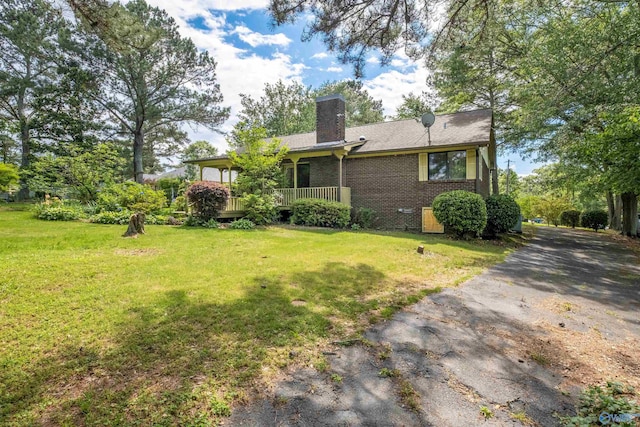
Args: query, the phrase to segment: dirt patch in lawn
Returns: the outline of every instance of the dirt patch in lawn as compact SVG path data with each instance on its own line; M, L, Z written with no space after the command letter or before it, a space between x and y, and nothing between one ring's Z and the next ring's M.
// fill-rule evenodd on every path
M159 250L151 248L145 248L141 249L116 249L115 252L116 255L125 256L150 256L159 254L160 252Z

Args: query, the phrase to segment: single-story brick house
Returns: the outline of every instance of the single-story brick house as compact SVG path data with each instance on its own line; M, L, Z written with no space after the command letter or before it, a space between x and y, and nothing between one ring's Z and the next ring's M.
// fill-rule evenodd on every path
M379 219L376 225L384 228L420 229L426 232L443 232L432 215L430 208L435 197L442 192L460 189L478 193L484 197L497 190L496 153L492 111L487 109L439 115L428 131L419 120L414 119L384 122L349 128L345 128L345 100L340 94L317 98L316 105L316 132L277 137L290 149L283 166L288 177L289 187L276 190L282 195L282 208L286 210L294 199L306 197L324 198L348 204L354 208L365 207L375 210ZM230 184L233 166L227 156L190 161L200 166L201 176L205 168L217 168L222 177L221 182ZM232 197L223 216L240 216L242 211L241 201Z

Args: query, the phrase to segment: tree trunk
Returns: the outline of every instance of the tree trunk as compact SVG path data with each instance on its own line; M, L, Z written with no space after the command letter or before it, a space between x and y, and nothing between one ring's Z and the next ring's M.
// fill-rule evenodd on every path
M622 204L620 195L614 195L611 191L607 191L606 196L608 209L609 223L609 227L613 230L620 231L621 229Z
M140 184L144 183L143 172L144 174L143 165L143 158L144 136L143 130L139 127L134 134L133 166L135 181Z
M622 234L631 237L636 237L638 229L637 226L638 217L637 216L638 212L637 205L638 201L637 194L629 192L621 194L623 215L622 226Z
M21 119L20 127L21 149L22 150L21 161L21 169L26 170L30 165L30 159L31 155L30 148L30 144L29 125L26 118ZM25 200L29 198L29 189L25 179L23 177L21 180L21 187L19 191L17 196L19 200Z
M622 200L620 195L615 195L614 202L614 216L615 220L612 226L613 229L617 231L621 231L622 227Z
M136 213L131 215L127 231L123 235L123 237L135 237L139 234L145 234L144 226L145 218L145 213Z

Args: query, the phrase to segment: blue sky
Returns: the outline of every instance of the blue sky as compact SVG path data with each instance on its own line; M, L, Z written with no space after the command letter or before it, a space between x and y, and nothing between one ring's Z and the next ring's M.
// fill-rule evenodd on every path
M220 130L228 132L237 121L237 114L240 109L240 94L245 93L257 98L261 95L265 83L274 83L280 79L286 82L296 81L316 87L325 81L352 78L353 72L350 66L340 64L318 39L302 43L301 38L305 21L272 29L266 9L268 0L147 0L150 4L165 9L177 22L183 35L191 38L198 47L208 51L218 62L218 78L224 98L224 104L231 107L231 117ZM429 72L422 63L413 62L399 51L389 66L381 68L374 53L368 59L362 84L374 98L382 100L386 115L392 115L402 100L402 95L412 92L417 94L428 89L425 82ZM206 139L223 151L228 147L223 136L202 128L188 128L191 140ZM534 166L520 159L517 154L509 154L509 158L519 174L528 174ZM501 156L498 166L506 168L506 156Z

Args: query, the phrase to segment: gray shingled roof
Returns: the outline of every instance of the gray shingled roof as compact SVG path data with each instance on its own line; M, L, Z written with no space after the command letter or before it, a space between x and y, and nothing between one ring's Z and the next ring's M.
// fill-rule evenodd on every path
M350 153L367 153L402 150L409 150L427 147L470 145L481 145L490 143L492 120L492 110L486 109L441 115L437 115L434 123L430 129L430 145L427 132L419 120L412 119L377 123L354 127L346 129L345 141L338 141L330 143L316 144L316 131L312 132L278 137L282 142L288 146L290 152L314 151L332 149L347 146L356 146ZM365 136L366 142L359 142L361 136ZM210 159L223 159L227 156L218 156Z
M316 133L314 132L279 137L283 143L287 144L291 152L300 151L307 151L331 148L343 145L350 145L358 142L361 136L365 136L366 142L359 147L353 149L351 153L367 153L384 151L422 148L429 146L429 140L426 130L420 122L413 119L393 121L346 128L346 143L338 143L316 144ZM471 145L487 144L490 140L492 120L492 111L487 109L435 116L436 120L430 129L430 146Z

